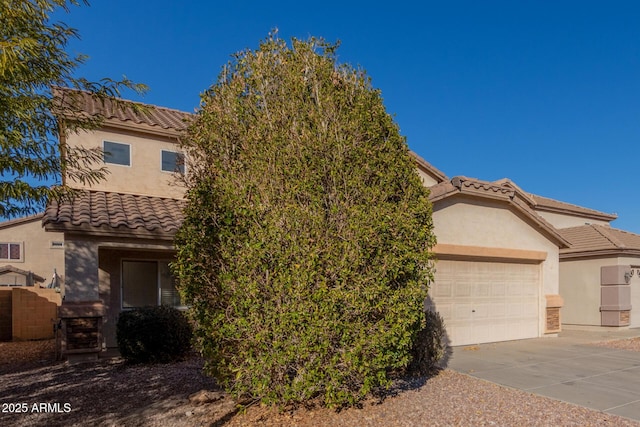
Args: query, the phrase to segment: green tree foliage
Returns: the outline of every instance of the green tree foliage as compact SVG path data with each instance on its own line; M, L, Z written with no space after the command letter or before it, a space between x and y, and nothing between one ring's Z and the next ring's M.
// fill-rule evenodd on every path
M220 74L218 82L203 95L202 106L183 143L190 162L186 218L177 238L178 258L175 268L196 325L196 339L207 361L207 370L233 394L278 404L303 402L320 396L329 407L355 403L375 388L389 385L389 372L410 364L413 341L425 323L423 307L432 273L430 249L435 243L428 192L421 184L404 138L384 107L379 90L373 89L365 72L336 63L336 46L317 39L293 40L291 45L272 35L255 51L238 52Z
M106 170L92 165L101 161L101 153L97 150L67 147L64 141L59 146L59 134L97 127L100 117L84 117L70 98L62 100L54 96L53 87L69 87L87 91L100 99L117 97L122 86L144 91L143 85L136 85L126 79L117 82L106 78L97 83L74 77L74 70L87 59L83 55L71 56L64 50L70 40L78 37L76 30L62 23L51 22L50 15L58 10L67 10L80 3L74 0L0 0L0 217L8 217L39 211L49 198L61 198L70 192L64 185L52 187L46 181L54 180L59 184L64 184L62 177L66 176L84 184L92 184L104 178ZM57 117L65 117L65 128Z

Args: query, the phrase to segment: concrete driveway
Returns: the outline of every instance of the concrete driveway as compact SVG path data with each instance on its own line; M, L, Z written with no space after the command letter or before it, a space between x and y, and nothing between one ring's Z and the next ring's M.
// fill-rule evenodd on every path
M502 385L640 421L640 352L613 349L588 345L594 342L635 337L640 336L640 328L623 330L594 328L588 329L566 329L556 338L552 337L472 346L454 347L446 363L448 368Z

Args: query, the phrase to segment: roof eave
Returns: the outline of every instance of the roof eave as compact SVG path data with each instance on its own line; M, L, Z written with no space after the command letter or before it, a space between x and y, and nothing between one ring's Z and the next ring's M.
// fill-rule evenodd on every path
M436 180L440 182L448 181L448 178L443 172L436 168L413 151L409 151L410 156L411 156L420 168L421 168L427 173L431 174Z
M13 219L2 222L0 222L0 229L4 229L23 224L43 219L44 213L37 213L39 214L31 215L27 216Z
M105 225L97 227L85 224L79 225L73 225L69 223L59 223L47 222L44 225L46 231L52 231L76 234L81 234L85 236L104 237L133 238L140 239L163 240L173 241L175 237L176 231L150 230L143 228L139 228L131 229L127 227L115 228Z
M640 249L636 248L602 248L604 249L576 250L572 250L570 249L560 252L559 256L560 260L587 258L596 258L616 256L629 256L640 257Z
M545 206L537 204L535 206L535 210L540 211L563 214L569 214L573 216L588 219L604 221L610 222L617 219L617 215L613 214L597 213L588 213L573 211L574 210Z
M511 206L532 222L542 233L556 243L560 249L567 248L571 246L570 242L561 235L553 226L549 224L527 205L525 201L520 201L513 190L505 192L499 192L475 190L462 184L468 179L456 177L452 179L453 189L447 192L430 199L431 203L435 203L458 194L471 197L483 199L496 200L505 203L509 206Z

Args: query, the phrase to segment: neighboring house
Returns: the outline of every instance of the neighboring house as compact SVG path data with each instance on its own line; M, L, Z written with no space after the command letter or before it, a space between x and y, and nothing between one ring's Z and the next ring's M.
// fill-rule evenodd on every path
M559 295L559 249L569 247L569 243L556 229L533 210L535 203L530 196L510 181L487 182L465 177L455 177L430 187L433 206L433 222L438 244L433 248L437 258L435 280L430 289L430 303L443 317L451 346L539 337L548 334L560 332L560 309L563 300Z
M560 250L560 291L565 300L565 306L563 310L563 322L567 324L597 326L623 326L640 327L640 235L612 228L610 224L617 216L538 196L533 196L538 204L536 210L556 227L562 236L571 243L571 247Z
M64 236L60 233L47 233L42 227L42 214L7 221L0 223L0 341L53 338L57 307L61 303L60 284L64 276ZM55 289L40 289L48 286L55 286ZM54 271L58 275L54 281Z
M42 214L0 222L0 286L48 286L53 278L54 270L58 275L61 281L64 276L64 236L60 233L46 233L42 226Z

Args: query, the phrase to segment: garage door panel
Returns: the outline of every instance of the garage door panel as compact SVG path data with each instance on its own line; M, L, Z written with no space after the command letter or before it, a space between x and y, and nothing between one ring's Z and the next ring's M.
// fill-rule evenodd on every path
M537 337L538 333L540 312L539 308L540 282L539 265L472 261L460 261L440 260L437 265L435 280L430 291L435 307L443 317L451 345L460 345Z
M471 297L471 285L470 280L464 280L466 281L461 281L455 284L453 288L453 295L456 297Z
M451 297L453 296L452 292L453 288L453 282L449 280L442 280L435 289L432 290L431 295L437 298L440 297Z
M494 297L502 297L507 294L506 293L506 285L503 283L493 283L492 286L492 290L491 295Z
M491 282L487 281L479 281L475 287L474 286L475 291L474 296L479 297L490 297L492 292L492 286Z
M472 304L455 304L453 312L454 316L452 320L456 321L454 322L468 321L472 319Z

